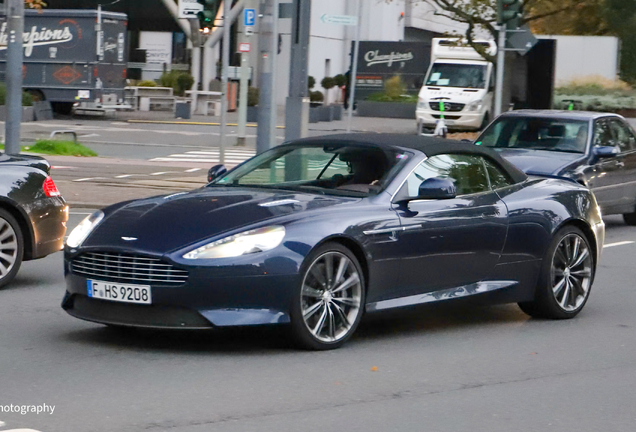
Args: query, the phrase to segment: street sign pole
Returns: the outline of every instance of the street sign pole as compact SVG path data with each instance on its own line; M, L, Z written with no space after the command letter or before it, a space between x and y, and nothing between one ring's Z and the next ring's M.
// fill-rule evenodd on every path
M221 91L222 95L221 104L221 116L219 154L220 152L219 163L221 164L225 164L225 137L228 106L228 73L230 58L230 33L232 20L230 19L231 5L231 0L223 0L223 43L222 48L223 52L222 65L222 76Z
M8 38L6 73L7 95L7 120L5 126L5 152L8 154L19 154L21 141L20 132L22 113L22 87L23 77L22 73L23 61L23 40L22 36L24 32L24 0L7 0Z
M357 24L355 45L354 49L352 69L350 77L350 94L348 112L347 132L350 133L352 129L353 106L355 99L355 92L357 77L358 60L361 35L362 12L363 2L365 0L358 0L358 19Z
M278 24L279 0L260 0L259 45L258 49L260 78L259 83L260 93L259 98L257 144L256 150L259 154L270 149L276 142L276 122L277 114L275 85L276 81L278 38Z
M308 92L308 63L311 17L311 0L294 0L293 5L291 41L291 51L289 97L287 98L286 105L285 139L289 141L305 137L308 133L309 107Z
M240 84L239 105L238 118L237 145L242 146L246 145L247 102L248 104L249 77L250 61L250 52L246 50L242 47L247 46L251 52L251 44L247 42L253 33L253 29L255 25L256 15L256 10L254 6L254 0L247 0L243 14L243 21L239 23L242 31L239 41L239 48L241 64L240 71Z
M504 79L505 67L506 32L507 26L503 24L499 26L497 61L496 83L495 96L495 117L499 116L502 112Z

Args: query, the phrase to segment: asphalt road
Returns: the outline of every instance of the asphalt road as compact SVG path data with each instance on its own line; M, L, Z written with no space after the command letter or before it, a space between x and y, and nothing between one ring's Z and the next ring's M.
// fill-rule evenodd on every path
M59 306L64 291L60 253L38 262L26 263L14 284L0 292L0 405L55 405L53 414L0 413L0 421L7 424L2 431L26 427L45 432L92 431L182 431L397 431L633 431L636 418L636 295L633 265L636 247L636 228L624 226L618 217L608 218L607 244L590 300L584 311L574 320L557 322L528 319L515 305L473 309L448 305L420 309L404 315L385 316L365 321L354 338L340 350L320 353L296 351L288 342L285 332L260 329L197 333L138 331L121 333L71 318ZM71 227L84 216L72 214Z

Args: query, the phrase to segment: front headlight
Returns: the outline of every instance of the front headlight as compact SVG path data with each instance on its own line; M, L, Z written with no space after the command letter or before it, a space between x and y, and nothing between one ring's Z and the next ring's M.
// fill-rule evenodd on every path
M282 226L271 226L241 233L210 243L188 253L182 256L186 259L202 259L225 258L235 257L270 250L276 247L283 241L285 234L285 228Z
M422 109L426 108L426 100L424 98L420 97L418 99L418 103L417 107L418 109Z
M478 111L482 109L483 105L483 100L477 100L468 104L467 110L470 111Z
M98 211L85 218L71 233L66 242L67 246L72 248L76 248L80 246L94 229L102 220L104 217L104 213L102 211Z

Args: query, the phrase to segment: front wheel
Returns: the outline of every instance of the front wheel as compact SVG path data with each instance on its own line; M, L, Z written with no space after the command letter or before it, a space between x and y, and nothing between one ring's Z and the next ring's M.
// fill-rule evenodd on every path
M294 296L291 310L292 332L298 344L305 349L325 350L338 348L348 340L355 331L361 319L365 302L365 287L364 276L357 258L350 250L338 243L327 243L310 254L305 261L301 275L301 283Z
M22 233L18 224L14 217L7 211L0 209L0 288L5 286L14 279L21 265L23 257L24 246Z
M636 212L632 212L634 213L629 213L623 214L623 218L625 223L630 226L636 226Z
M593 254L592 249L588 240L581 230L573 226L566 226L557 232L542 264L542 268L533 302L519 303L520 308L530 316L554 319L567 319L575 317L583 308L588 300L595 272Z

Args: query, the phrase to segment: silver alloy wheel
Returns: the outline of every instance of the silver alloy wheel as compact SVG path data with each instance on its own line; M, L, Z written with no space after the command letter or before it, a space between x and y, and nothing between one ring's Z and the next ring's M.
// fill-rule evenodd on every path
M319 341L328 343L337 342L346 336L361 312L362 284L361 278L355 265L347 256L340 252L332 251L323 254L316 258L309 268L304 277L300 299L301 303L301 311L305 325L314 337Z
M10 273L16 263L18 256L18 241L16 233L10 223L4 219L0 217L0 280Z
M560 308L567 312L578 310L588 297L591 284L593 263L591 254L586 242L578 234L570 233L564 237L556 248L552 261L551 276L552 290L554 297Z

